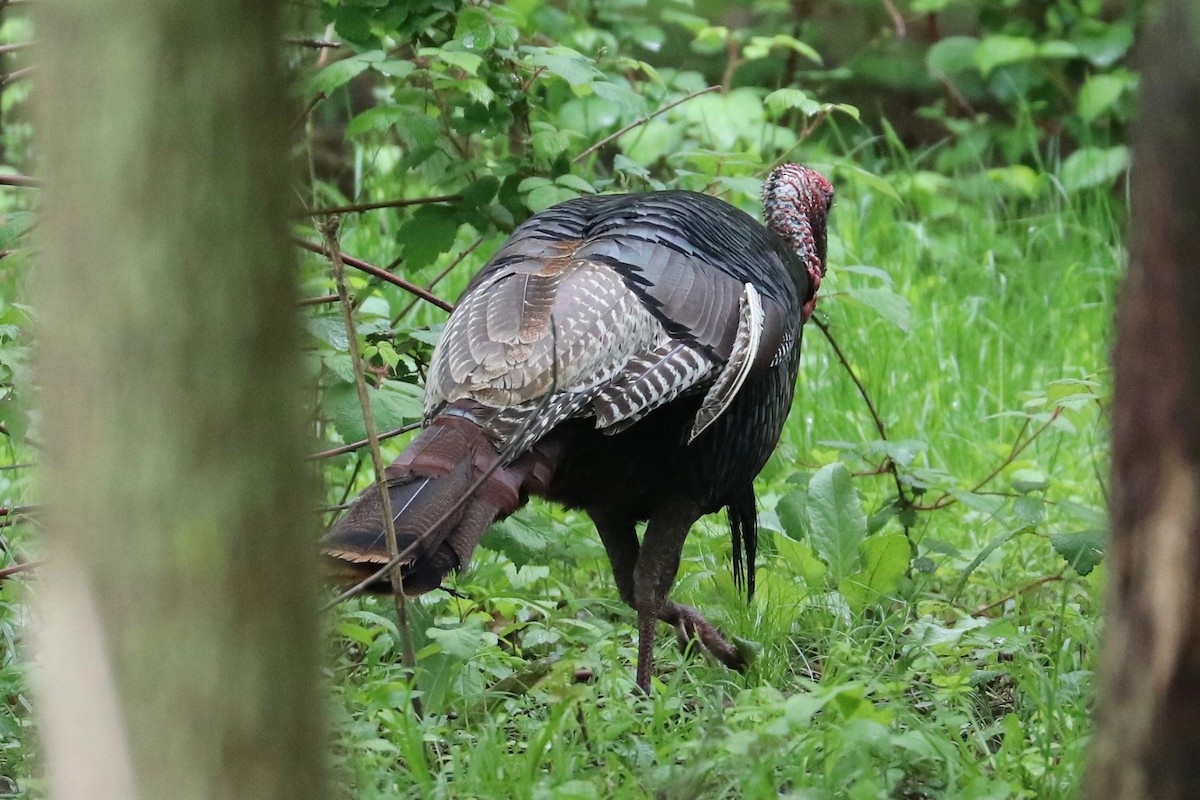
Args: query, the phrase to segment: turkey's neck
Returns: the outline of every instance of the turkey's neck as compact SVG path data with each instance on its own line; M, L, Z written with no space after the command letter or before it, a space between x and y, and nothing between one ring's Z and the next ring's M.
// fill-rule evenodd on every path
M803 208L799 199L794 197L767 197L764 203L764 216L768 228L781 238L804 264L810 280L809 292L803 305L803 318L807 321L815 305L815 296L825 272L826 229L822 210Z

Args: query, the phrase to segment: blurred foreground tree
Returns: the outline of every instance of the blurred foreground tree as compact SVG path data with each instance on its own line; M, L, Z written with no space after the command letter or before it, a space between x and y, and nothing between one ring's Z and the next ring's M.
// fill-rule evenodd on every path
M1113 560L1096 743L1088 784L1089 797L1117 800L1200 797L1200 148L1200 7L1191 0L1171 0L1160 5L1143 44L1142 104L1135 138L1132 209L1131 271L1123 286L1115 356L1114 453L1112 498Z
M41 589L40 711L51 795L60 798L299 798L323 796L322 723L317 690L315 604L304 536L313 503L304 474L293 271L286 244L286 93L276 65L278 3L225 0L65 0L40 6L39 138L47 185L41 230L40 373L45 443L48 557Z

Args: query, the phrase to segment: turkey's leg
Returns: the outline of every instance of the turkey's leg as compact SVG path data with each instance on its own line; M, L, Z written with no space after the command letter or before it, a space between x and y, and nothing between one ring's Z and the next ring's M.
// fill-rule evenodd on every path
M667 610L667 596L677 574L684 542L692 524L702 515L693 503L681 503L668 506L649 521L634 571L633 590L634 606L638 613L639 630L637 684L643 692L649 693L653 659L653 636L656 622Z
M635 572L641 548L636 535L635 522L621 514L591 510L590 514L607 552L621 600L633 608L638 609L635 594ZM744 660L711 623L696 609L665 598L656 618L673 626L681 648L685 649L694 641L729 668L739 670L744 668ZM650 665L650 656L642 657L641 642L653 643L653 623L648 635L639 630L639 665L645 660ZM675 554L675 563L666 587L668 592L677 570L679 554ZM684 539L690 523L683 531Z

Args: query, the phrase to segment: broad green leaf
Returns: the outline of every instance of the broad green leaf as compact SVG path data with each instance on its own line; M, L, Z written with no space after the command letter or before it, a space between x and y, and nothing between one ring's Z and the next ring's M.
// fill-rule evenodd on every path
M1050 538L1054 547L1080 576L1087 576L1103 558L1107 544L1108 531L1100 529L1095 529L1072 533L1051 534Z
M324 67L309 79L308 86L310 93L328 95L364 71L374 63L383 62L387 56L382 50L373 50L336 61Z
M807 484L797 488L781 497L776 506L776 513L785 532L790 538L799 541L805 540L809 534L809 524L807 516L808 488Z
M960 36L952 36L939 41L930 48L926 57L926 64L932 72L949 76L976 68L975 53L980 41L974 37Z
M907 570L911 553L909 542L902 533L867 538L860 547L862 554L862 569L838 583L838 590L853 610L860 611L871 604L886 600L889 595L895 592Z
M1037 57L1037 45L1029 38L1004 35L993 35L983 38L975 49L974 57L976 66L985 77L998 67L1030 60Z
M1082 148L1073 153L1063 162L1060 172L1060 178L1064 188L1068 191L1076 191L1087 188L1108 185L1120 175L1129 165L1129 151L1127 146L1119 145L1109 148Z
M22 211L7 211L0 219L0 248L10 248L14 242L32 228L35 222L35 217L32 212Z
M1093 65L1103 68L1110 67L1127 53L1133 42L1133 30L1129 24L1108 24L1095 20L1088 24L1084 24L1071 38L1071 42Z
M806 585L819 587L827 571L825 564L820 561L814 551L808 544L784 536L775 538L775 544L781 560L792 573L803 578Z
M326 389L323 399L323 405L343 439L348 442L366 438L366 432L356 388L352 383L336 383ZM368 386L368 395L375 418L377 431L381 433L420 419L423 413L422 403L417 397L404 395L398 392L381 390Z
M801 90L793 88L784 88L772 92L764 98L764 103L773 116L778 116L789 109L798 109L807 116L813 116L820 111L822 104L810 97Z
M1040 173L1025 165L1011 165L1007 166L989 169L986 174L989 181L1003 192L1007 194L1014 194L1028 198L1032 198L1040 195L1046 182L1045 177Z
M434 51L438 58L443 62L449 65L460 68L465 72L471 75L477 75L478 70L483 60L480 56L470 52L442 49Z
M596 193L596 189L586 180L578 176L571 174L564 174L555 179L557 185L566 187L579 192L592 194Z
M540 48L522 48L531 53L530 60L533 66L543 68L546 73L560 78L565 81L574 89L586 86L603 77L603 73L596 69L592 61L571 48L560 46L546 49Z
M461 623L450 628L429 628L425 633L440 646L443 652L456 658L468 660L484 649L495 646L498 640L495 634L482 628L491 618L477 613Z
M888 321L895 325L904 332L909 332L911 325L911 306L906 298L887 288L850 288L846 290L847 296L862 303Z
M829 565L832 579L839 582L850 574L857 567L859 543L866 537L867 521L848 469L844 463L836 462L819 469L810 482L807 508L813 546Z
M1078 98L1078 111L1083 121L1090 124L1099 117L1112 109L1120 99L1129 83L1126 79L1110 74L1100 74L1091 76L1080 90Z
M403 248L406 270L418 270L433 262L439 256L451 248L454 244L459 226L459 221L453 208L434 205L423 205L401 227L397 233L396 240Z

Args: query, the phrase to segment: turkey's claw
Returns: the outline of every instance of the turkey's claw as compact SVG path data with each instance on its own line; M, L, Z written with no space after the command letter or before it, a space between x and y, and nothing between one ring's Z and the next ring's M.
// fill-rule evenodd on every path
M686 650L689 644L695 642L701 650L707 652L727 667L739 671L744 671L746 662L742 655L725 638L698 610L692 607L668 601L661 618L673 626L681 648Z

